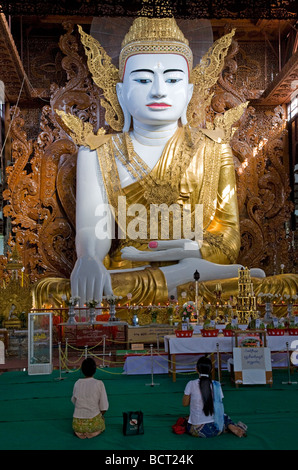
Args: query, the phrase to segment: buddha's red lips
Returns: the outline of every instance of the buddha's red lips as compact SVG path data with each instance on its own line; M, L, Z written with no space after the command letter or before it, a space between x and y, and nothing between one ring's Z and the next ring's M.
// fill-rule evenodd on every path
M166 103L149 103L151 104L147 104L146 106L154 109L163 109L171 107L172 106Z

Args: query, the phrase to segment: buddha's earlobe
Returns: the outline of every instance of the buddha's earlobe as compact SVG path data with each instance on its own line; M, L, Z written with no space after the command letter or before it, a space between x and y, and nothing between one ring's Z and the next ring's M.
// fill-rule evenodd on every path
M187 122L187 108L192 97L193 93L193 84L191 83L188 84L188 88L187 95L188 93L187 100L187 104L184 109L181 115L181 124L184 126L186 126Z
M193 84L189 84L188 87L188 99L187 104L182 113L181 117L181 121L182 125L187 125L188 122L187 117L187 108L190 101L192 97L193 91Z
M181 116L181 121L182 125L187 125L188 122L187 117L187 108L185 108Z
M124 123L122 131L124 132L128 132L130 128L131 124L131 115L127 109L127 107L125 106L122 94L123 83L117 83L116 88L117 95L119 103L123 112L124 118Z
M122 108L123 110L124 117L124 121L123 132L129 132L131 124L131 116L129 112L128 112L126 108Z

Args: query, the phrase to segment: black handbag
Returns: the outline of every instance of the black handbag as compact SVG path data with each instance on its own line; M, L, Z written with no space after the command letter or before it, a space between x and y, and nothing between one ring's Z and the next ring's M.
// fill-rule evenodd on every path
M143 413L142 411L134 411L129 412L123 412L123 434L126 435L133 435L144 434Z

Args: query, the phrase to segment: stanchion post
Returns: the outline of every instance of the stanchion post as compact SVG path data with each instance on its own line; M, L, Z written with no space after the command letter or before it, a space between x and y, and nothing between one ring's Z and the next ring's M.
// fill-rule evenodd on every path
M84 348L85 348L85 358L89 357L88 356L88 347L86 344Z
M59 377L55 380L64 380L64 379L61 374L62 374L62 368L61 353L62 355L61 350L61 342L59 342L58 345L59 362Z
M216 343L217 353L217 362L218 376L218 380L220 384L221 382L221 378L220 361L219 344L220 343Z
M102 366L105 367L105 361L104 357L105 359L106 345L106 335L103 335L103 355Z
M290 367L290 361L289 348L289 344L290 343L286 342L287 350L287 354L288 370L288 382L282 382L282 384L286 384L290 385L293 384L297 384L297 382L292 382L291 379L290 374L291 376Z
M153 377L154 373L153 355L153 344L150 344L151 363L151 382L150 384L146 384L146 386L152 386L152 387L156 385L161 385L157 383L154 383Z
M65 341L65 352L66 362L68 358L68 338L66 338Z
M60 341L58 345L59 361L59 368L60 380L61 378L61 343Z

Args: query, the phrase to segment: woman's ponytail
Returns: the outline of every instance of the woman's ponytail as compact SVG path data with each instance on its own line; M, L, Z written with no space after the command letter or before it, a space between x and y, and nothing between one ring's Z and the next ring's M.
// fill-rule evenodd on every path
M199 385L202 397L203 403L203 411L206 416L212 415L214 413L213 396L212 382L210 378L212 367L212 363L210 359L206 357L203 357L198 360L197 364L197 368L200 378Z

